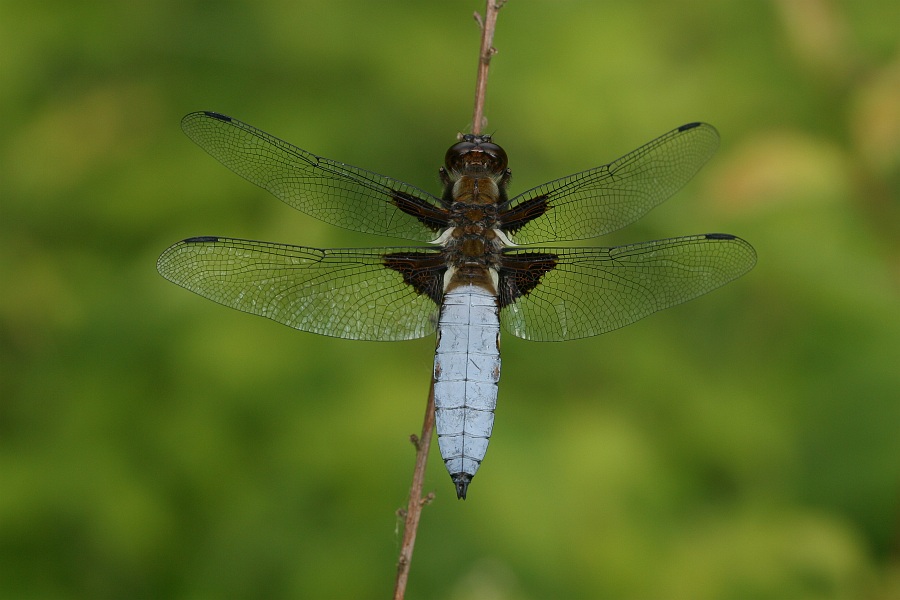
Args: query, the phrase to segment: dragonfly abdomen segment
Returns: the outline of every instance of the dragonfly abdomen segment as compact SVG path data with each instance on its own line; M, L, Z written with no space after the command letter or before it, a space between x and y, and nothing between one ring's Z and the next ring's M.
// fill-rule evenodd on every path
M438 340L434 364L434 394L436 427L441 455L456 487L458 498L465 498L468 485L484 458L492 430L500 370L499 341L499 309L496 296L486 289L476 284L466 284L454 288L445 295L438 326Z

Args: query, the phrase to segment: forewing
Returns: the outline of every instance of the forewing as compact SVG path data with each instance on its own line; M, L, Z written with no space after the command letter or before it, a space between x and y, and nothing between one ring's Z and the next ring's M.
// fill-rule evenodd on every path
M312 154L238 120L212 112L196 112L184 116L181 126L189 138L232 171L268 191L289 205L317 219L350 230L422 241L433 240L442 227L440 201L435 197L407 183Z
M538 341L559 341L594 336L622 327L660 310L671 307L706 293L746 273L756 262L756 253L747 241L725 234L708 234L662 240L610 248L561 248L513 249L505 251L501 271L501 320L507 330L518 337Z
M715 152L719 139L716 128L704 123L691 123L673 130L609 164L552 181L525 192L511 199L506 207L501 207L501 227L516 244L523 244L592 238L627 226L667 199L687 183Z
M182 241L168 248L158 259L157 269L167 279L191 291L229 307L268 318L299 330L348 339L371 340L404 340L422 337L434 332L438 308L434 301L405 282L402 273L385 267L385 257L395 253L407 257L413 254L430 257L439 256L439 250L427 248L320 249L255 241L215 237L201 237Z

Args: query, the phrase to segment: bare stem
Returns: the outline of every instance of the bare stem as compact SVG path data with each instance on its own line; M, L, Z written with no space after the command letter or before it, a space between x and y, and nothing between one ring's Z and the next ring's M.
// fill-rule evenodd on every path
M506 0L487 0L484 19L476 12L475 18L482 30L482 35L476 86L472 133L477 135L481 133L485 124L484 107L489 67L491 59L497 51L492 45L498 14Z
M422 428L421 437L412 440L416 447L416 460L413 478L410 490L408 506L405 512L405 520L403 536L398 562L394 596L394 600L400 600L404 598L416 536L418 524L423 506L430 501L431 495L423 499L422 493L428 454L430 447L435 420L434 413L434 380L432 379Z

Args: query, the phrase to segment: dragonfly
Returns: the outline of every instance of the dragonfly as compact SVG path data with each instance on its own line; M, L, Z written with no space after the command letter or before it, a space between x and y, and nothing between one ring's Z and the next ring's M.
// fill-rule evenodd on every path
M229 169L305 214L341 228L420 242L417 246L325 249L217 236L192 237L170 246L158 258L157 269L168 280L223 305L270 319L299 330L346 339L396 341L437 334L432 376L438 445L458 498L465 499L470 482L483 462L493 429L500 374L500 326L516 337L536 341L565 341L603 334L704 294L747 273L757 262L752 245L731 234L709 233L610 247L545 247L532 245L594 238L628 225L670 197L695 175L717 149L719 137L713 125L696 122L680 126L612 162L545 183L509 198L507 190L511 175L506 152L487 135L460 135L447 152L439 174L443 190L438 196L399 180L312 154L238 120L215 112L203 111L185 115L181 125L188 137Z

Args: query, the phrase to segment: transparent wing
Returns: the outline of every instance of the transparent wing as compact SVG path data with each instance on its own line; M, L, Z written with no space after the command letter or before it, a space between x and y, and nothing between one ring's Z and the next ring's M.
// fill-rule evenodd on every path
M423 241L433 240L441 226L428 220L442 209L438 198L404 182L312 154L238 120L212 112L196 112L184 116L181 126L189 138L232 171L268 191L292 207L330 224L357 231Z
M404 340L422 337L434 332L438 309L435 302L406 283L402 274L385 266L385 258L394 252L427 256L439 256L439 250L426 248L320 249L228 238L202 237L185 240L170 247L158 258L157 269L167 279L191 291L229 307L265 317L300 330L341 338L365 340Z
M708 234L675 238L610 248L555 248L515 249L505 251L500 277L510 281L521 281L526 291L502 310L501 320L507 330L518 337L538 341L559 341L594 336L622 327L660 310L671 307L706 293L746 273L756 262L756 252L745 240L725 234Z
M592 238L621 228L631 223L667 199L687 183L714 153L718 146L719 137L714 127L704 123L691 123L678 128L656 139L609 164L552 181L527 191L511 199L501 212L506 211L504 229L515 243L523 244Z

